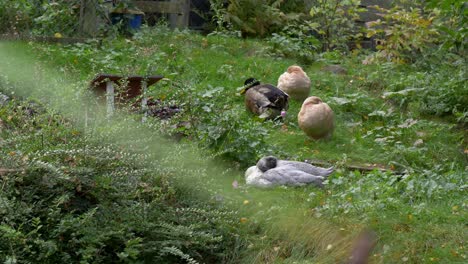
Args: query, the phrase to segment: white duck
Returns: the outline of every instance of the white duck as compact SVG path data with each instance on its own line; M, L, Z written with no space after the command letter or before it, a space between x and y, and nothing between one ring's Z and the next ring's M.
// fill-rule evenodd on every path
M318 187L322 187L323 186L322 182L335 170L332 167L328 168L320 168L304 162L291 161L285 160L279 160L275 157L271 156L267 156L259 160L256 166L249 167L245 174L247 184L259 187L271 187L279 185L300 186L308 184L313 184Z
M310 79L300 66L293 65L293 66L288 67L287 71L280 75L278 82L277 87L289 95L293 99L301 102L306 99L309 95L311 87L311 83Z

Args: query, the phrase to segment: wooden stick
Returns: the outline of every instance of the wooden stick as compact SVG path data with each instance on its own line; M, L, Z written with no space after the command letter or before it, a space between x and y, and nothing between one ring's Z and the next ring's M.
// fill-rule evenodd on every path
M383 172L390 172L394 174L400 174L399 172L391 170L390 168L387 168L382 165L365 165L347 164L342 165L342 166L350 170L357 170L363 172L367 172L371 171L376 170ZM318 160L307 160L306 162L311 164L313 165L325 167L333 165L329 162Z

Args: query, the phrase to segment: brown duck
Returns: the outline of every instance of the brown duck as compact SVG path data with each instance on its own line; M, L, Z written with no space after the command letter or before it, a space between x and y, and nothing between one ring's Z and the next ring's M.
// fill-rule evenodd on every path
M240 93L245 95L245 103L247 110L263 119L273 119L279 116L288 109L288 100L289 96L287 94L276 87L270 84L260 84L260 82L254 78L249 78L244 82L244 86Z

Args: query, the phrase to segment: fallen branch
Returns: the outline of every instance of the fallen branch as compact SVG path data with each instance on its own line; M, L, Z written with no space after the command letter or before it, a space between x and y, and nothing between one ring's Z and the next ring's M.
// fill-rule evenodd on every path
M369 172L375 170L377 170L381 172L390 172L394 174L401 174L400 172L392 170L393 169L388 168L383 165L374 164L362 165L346 164L342 164L344 165L340 165L350 170L357 170L363 172ZM307 160L306 162L310 163L310 164L323 167L328 167L333 165L329 162L318 160Z
M65 37L43 36L33 36L17 35L4 34L0 35L0 40L13 41L19 40L24 41L44 42L47 43L55 43L68 44L83 43L90 40L89 38L71 37Z

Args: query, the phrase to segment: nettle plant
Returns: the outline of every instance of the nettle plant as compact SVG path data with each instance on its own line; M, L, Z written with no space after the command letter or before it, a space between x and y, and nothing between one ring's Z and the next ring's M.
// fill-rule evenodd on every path
M294 13L288 13L286 14L282 11L281 6L284 1L280 0L243 0L233 1L231 0L227 9L225 20L233 25L235 29L242 31L242 36L258 36L263 37L279 30L289 21L298 17L298 14Z
M76 34L78 30L80 11L80 6L78 1L53 1L49 3L43 3L41 7L42 11L40 16L36 17L33 21L35 25L33 29L33 33L37 35L50 35L58 33L61 35L65 35L70 36Z
M451 0L429 0L427 6L429 8L436 8L440 9L441 15L436 19L435 23L441 34L439 39L442 43L441 47L442 47L444 51L449 51L454 52L460 55L463 55L467 47L466 37L467 31L466 25L468 19L466 14L467 10L465 1Z
M226 107L223 103L217 104L213 102L222 101L224 87L210 87L210 90L199 93L195 96L192 95L192 99L190 113L196 113L196 117L191 120L198 120L195 124L195 135L200 141L201 145L207 146L215 150L216 154L225 158L232 159L245 165L253 160L257 160L262 153L268 152L268 148L265 141L268 131L257 121L247 116L236 108ZM223 109L223 111L218 110Z
M438 10L427 11L420 9L411 7L407 9L397 5L391 9L387 9L376 6L372 6L382 18L375 21L367 22L366 36L369 38L374 38L378 44L376 47L378 51L367 63L377 60L382 60L400 63L413 62L422 52L431 47L435 46L439 34L437 30L433 25L433 21L439 14Z
M417 215L422 213L431 209L428 202L435 198L444 196L457 197L467 188L464 186L460 172L448 171L446 167L440 165L436 165L430 170L422 170L419 174L411 170L405 171L402 175L398 175L387 172L373 171L367 174L363 174L357 171L351 172L343 172L339 171L331 178L325 182L331 190L332 195L328 196L322 204L315 206L314 211L316 216L327 215L334 217L339 217L345 215L359 215L359 217L364 219L369 217L374 212L384 210L391 210L402 204L407 204L410 208L412 214ZM311 200L319 199L322 197L312 194Z
M295 57L306 62L311 62L317 52L321 47L321 42L313 35L311 33L314 29L311 25L311 21L293 21L285 26L281 32L273 33L268 42L272 44L273 52L278 55L288 57Z
M359 7L361 0L316 0L310 11L310 15L312 19L312 23L308 24L321 36L324 50L329 50L333 48L347 48L347 42L353 39L362 37L362 34L356 31L356 26L354 21L359 18L359 13L365 10Z

